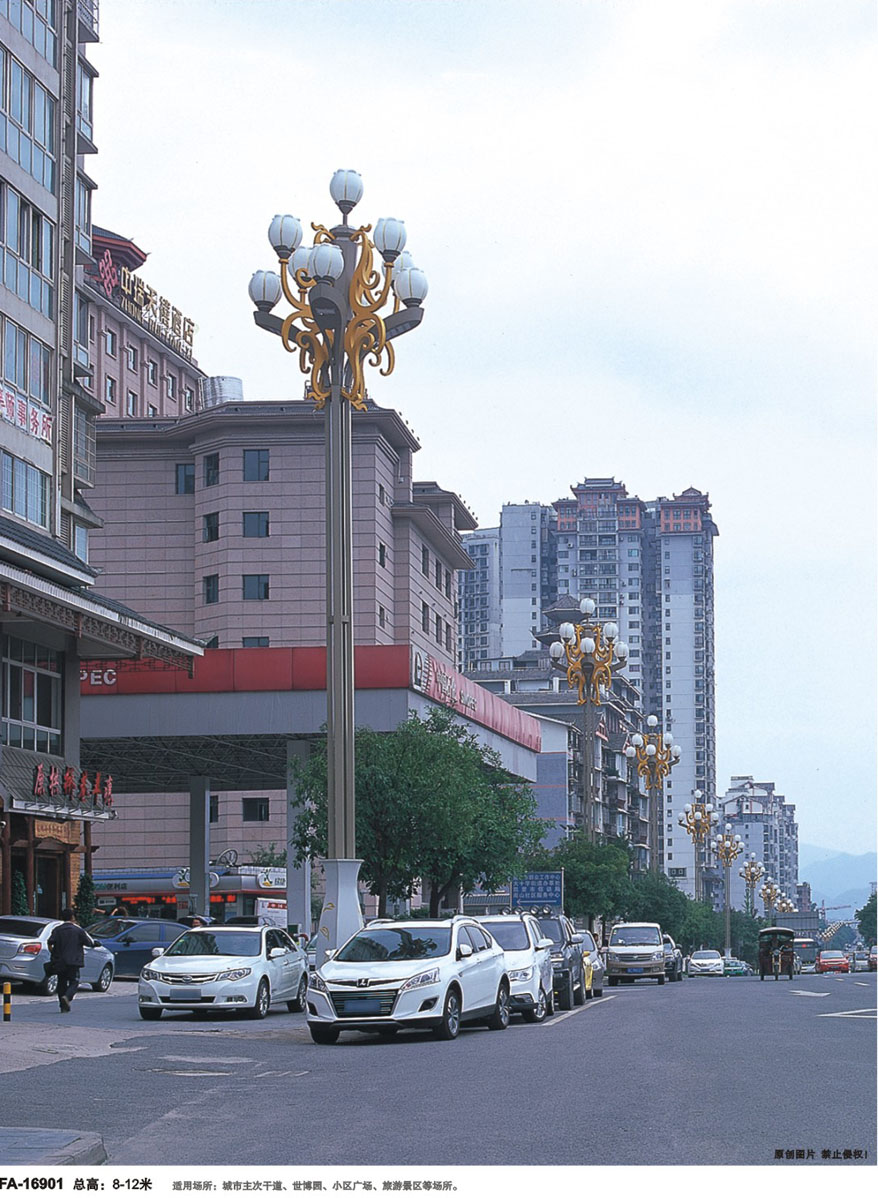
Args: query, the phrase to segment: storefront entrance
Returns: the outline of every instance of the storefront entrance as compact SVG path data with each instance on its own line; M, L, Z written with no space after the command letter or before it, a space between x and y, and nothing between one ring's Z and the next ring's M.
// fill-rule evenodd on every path
M69 898L66 892L62 892L62 865L65 857L60 853L36 852L35 857L36 887L36 915L51 918L58 918L63 907L68 906Z

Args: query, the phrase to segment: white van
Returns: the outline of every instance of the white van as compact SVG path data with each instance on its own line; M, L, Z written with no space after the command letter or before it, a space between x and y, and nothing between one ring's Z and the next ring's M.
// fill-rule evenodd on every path
M653 978L662 986L666 979L663 940L660 925L656 923L619 923L612 928L609 937L606 960L606 977L610 986L614 986L620 981L632 982L640 978Z

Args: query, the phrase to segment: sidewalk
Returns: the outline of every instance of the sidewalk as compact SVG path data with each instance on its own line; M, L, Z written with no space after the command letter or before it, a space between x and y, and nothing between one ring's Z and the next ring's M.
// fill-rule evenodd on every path
M15 1127L0 1127L0 1166L20 1165L49 1167L70 1165L78 1166L103 1164L108 1158L101 1136L94 1133L68 1130Z

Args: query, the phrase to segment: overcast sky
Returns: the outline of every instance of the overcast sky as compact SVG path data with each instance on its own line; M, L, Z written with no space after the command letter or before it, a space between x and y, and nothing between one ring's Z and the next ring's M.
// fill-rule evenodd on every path
M409 247L431 283L422 326L399 343L395 374L367 379L375 402L399 409L422 441L415 474L459 492L483 526L496 525L503 502L556 500L585 476L614 476L645 500L695 487L709 493L721 537L715 542L718 788L736 773L772 781L797 807L802 841L858 854L875 848L875 680L876 20L873 0L539 0L101 0L95 100L94 221L132 239L150 256L140 274L197 323L196 355L203 370L241 377L248 400L302 398L303 378L277 341L254 327L246 288L252 271L277 266L265 233L275 212L331 225L338 218L327 185L337 167L360 170L366 190L354 217L362 224L390 214L406 220Z

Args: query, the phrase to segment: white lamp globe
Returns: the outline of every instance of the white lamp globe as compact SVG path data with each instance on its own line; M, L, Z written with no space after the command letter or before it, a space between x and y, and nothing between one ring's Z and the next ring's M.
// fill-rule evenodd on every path
M410 250L402 250L393 263L393 277L395 277L404 270L415 266L414 258Z
M309 256L307 271L315 279L319 281L335 282L342 274L344 270L344 258L341 248L333 243L323 242L313 247Z
M294 252L290 260L289 268L293 272L294 276L302 271L310 278L308 267L313 246L300 246Z
M280 277L276 273L261 270L255 272L251 278L248 290L251 300L259 311L270 311L278 301L281 295L282 289Z
M568 622L560 624L559 630L559 634L562 641L566 642L570 642L574 639L575 631L573 624Z
M638 747L642 746L644 742L643 736L639 733L635 733L631 738L632 744Z
M585 654L589 655L594 653L596 646L594 639L590 637L584 637L581 642L582 648Z
M591 598L587 597L582 599L581 600L579 606L582 613L587 616L592 616L596 609L595 601Z
M551 644L549 649L550 657L555 661L560 660L564 653L564 646L559 640Z
M386 261L392 262L405 247L406 233L404 222L395 218L379 218L376 224L373 236L373 243L378 251Z
M614 640L618 635L618 626L613 622L606 622L603 627L603 635L609 640Z
M360 174L353 170L336 170L330 182L330 194L333 200L345 216L353 209L362 197L363 191L363 183Z
M647 718L646 722L649 728L655 728L658 724L658 719L655 715L651 714Z
M628 745L625 750L625 754L627 758L632 759L636 756L636 749L632 745Z
M671 752L674 759L680 759L682 751L680 745L673 745Z
M616 655L621 661L625 661L628 657L629 653L629 648L626 642L622 641L617 641L615 647Z
M298 218L290 215L275 215L269 226L268 236L270 243L280 259L289 259L292 254L300 245L303 234L301 223Z
M656 755L656 748L654 744L649 744L646 748L646 755L651 758Z
M406 307L412 307L419 306L426 297L428 290L428 284L426 274L416 267L408 267L398 273L394 270L393 287L398 297Z

